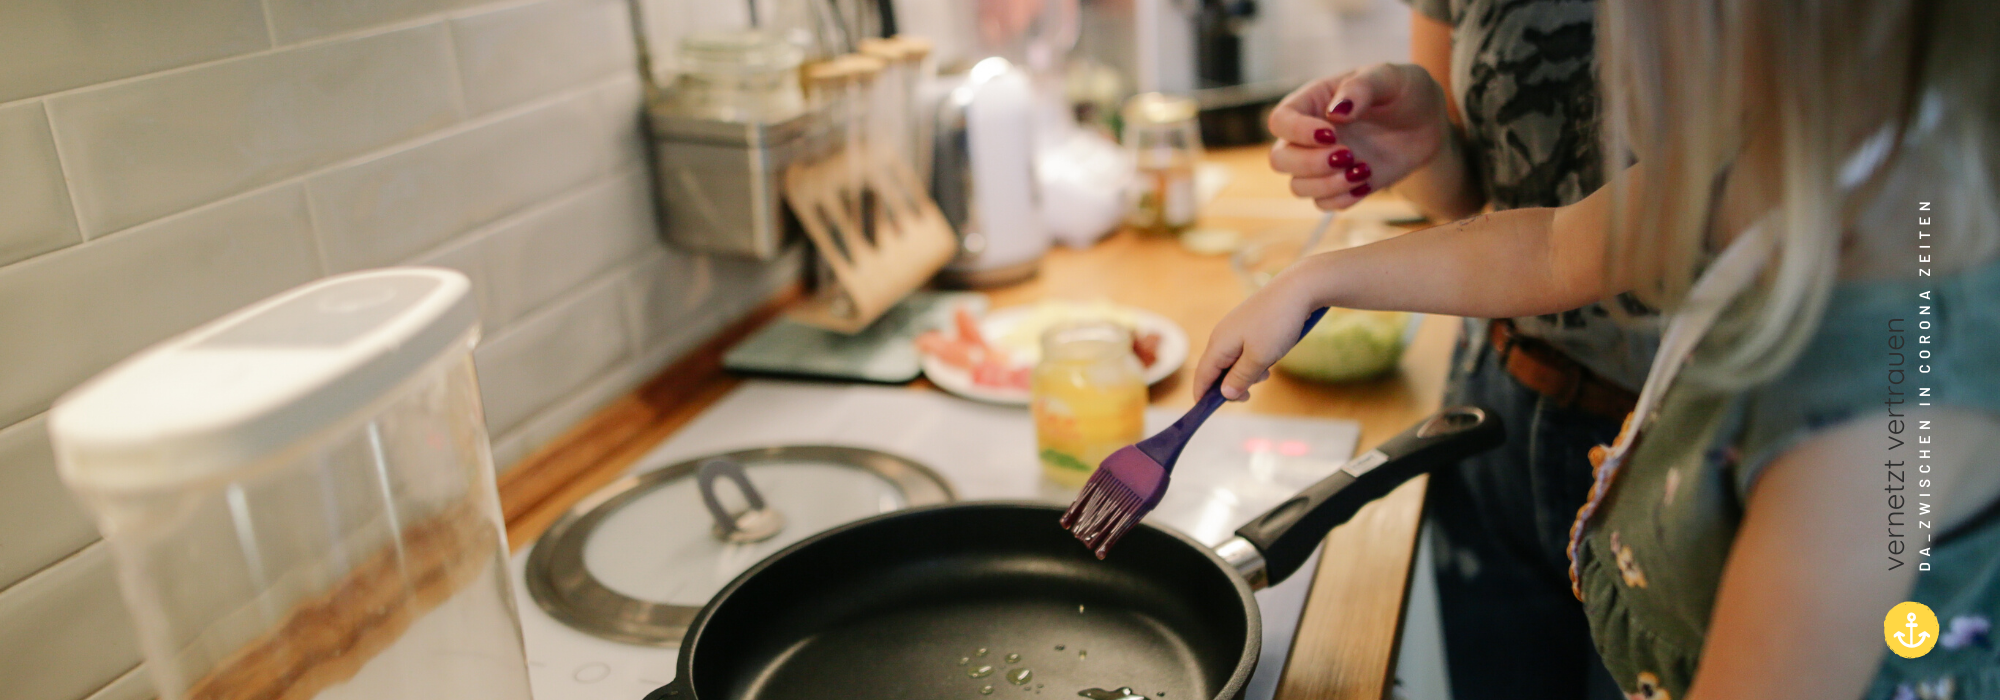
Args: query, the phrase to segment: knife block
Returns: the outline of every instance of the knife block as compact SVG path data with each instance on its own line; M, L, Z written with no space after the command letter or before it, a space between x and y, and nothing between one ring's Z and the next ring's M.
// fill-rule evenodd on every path
M863 330L908 294L918 289L959 252L954 231L908 164L892 158L873 158L862 171L862 192L851 192L849 158L858 157L842 148L820 158L794 163L784 173L785 198L834 278L808 301L790 314L801 323L850 334Z

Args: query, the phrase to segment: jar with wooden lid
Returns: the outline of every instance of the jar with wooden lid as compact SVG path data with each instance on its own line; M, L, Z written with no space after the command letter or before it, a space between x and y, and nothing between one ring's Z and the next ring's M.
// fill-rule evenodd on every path
M1145 232L1159 234L1177 234L1194 224L1198 206L1195 177L1195 168L1203 153L1198 120L1199 106L1192 98L1155 93L1146 93L1132 97L1124 107L1121 141L1133 158L1136 169L1134 184L1128 192L1128 226Z

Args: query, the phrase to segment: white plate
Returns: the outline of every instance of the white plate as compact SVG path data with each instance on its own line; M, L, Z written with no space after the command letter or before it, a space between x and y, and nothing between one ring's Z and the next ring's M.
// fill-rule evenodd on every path
M1152 312L1131 307L1121 307L1122 311L1132 314L1137 331L1158 333L1160 337L1155 362L1144 370L1144 380L1150 386L1170 376L1186 362L1190 351L1190 342L1185 332L1171 320ZM933 383L951 393L967 398L995 404L1026 406L1029 402L1029 391L974 385L969 371L949 365L927 353L921 353L922 371ZM980 318L980 331L989 343L997 343L1015 326L1030 316L1035 310L1034 305L1022 305L994 311Z

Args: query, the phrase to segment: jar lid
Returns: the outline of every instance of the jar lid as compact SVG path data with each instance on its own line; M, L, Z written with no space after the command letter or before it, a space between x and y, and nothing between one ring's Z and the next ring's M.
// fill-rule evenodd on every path
M878 57L860 54L849 54L836 59L845 66L847 71L858 79L866 81L873 78L883 71L887 65L884 59Z
M905 52L900 41L894 39L870 37L862 39L858 44L857 48L860 54L876 58L888 62L902 61Z
M762 73L795 70L801 63L803 54L799 48L772 35L755 30L694 33L681 38L679 46L679 61L686 72L704 74L733 74Z
M477 337L477 313L466 276L447 269L410 267L363 271L326 278L269 298L139 352L59 398L50 414L49 427L63 478L74 487L103 490L140 490L175 486L199 480L222 479L344 423L454 351L467 352Z
M900 34L893 38L901 45L904 52L905 60L920 61L928 57L934 50L934 44L928 39L919 36Z
M1193 120L1199 115L1199 105L1197 101L1189 97L1171 95L1155 92L1136 95L1127 102L1123 110L1124 119L1129 124L1154 126L1176 124Z
M525 568L530 597L553 617L581 631L616 641L656 645L678 644L692 620L713 595L751 565L800 540L839 525L886 512L956 500L952 489L938 473L907 458L868 449L838 446L785 446L740 451L692 459L650 472L629 476L584 499L538 539Z

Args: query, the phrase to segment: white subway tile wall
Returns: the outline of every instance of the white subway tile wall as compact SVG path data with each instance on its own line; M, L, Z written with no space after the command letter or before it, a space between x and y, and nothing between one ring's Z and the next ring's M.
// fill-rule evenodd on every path
M47 435L44 414L0 429L0 532L7 533L4 543L0 543L0 588L12 585L52 562L78 551L98 538L95 526L75 501L63 496L64 491L56 472L54 457Z
M126 0L10 0L0 4L0 102L6 102L202 62L269 49L271 43L259 0L183 0L137 3Z
M661 244L647 176L630 16L623 0L183 0L166 4L106 0L17 0L0 4L0 292L0 576L0 676L17 700L136 700L152 697L104 544L55 475L44 414L58 395L134 351L261 298L328 274L384 265L435 264L460 269L473 278L486 339L475 353L497 465L505 469L797 278L798 254L765 264L696 255Z
M51 565L34 576L7 589L0 597L0 630L7 634L6 653L0 655L0 678L7 678L9 698L79 698L90 694L133 667L141 658L129 616L118 589L108 544L99 542Z
M90 695L84 700L146 700L157 697L144 666L136 666Z
M596 78L633 71L635 45L631 37L630 12L624 3L595 0L552 0L457 18L450 22L468 109L474 113L483 113Z
M44 108L38 102L24 102L0 108L0 183L5 183L0 191L0 236L0 266L80 242L75 216L49 131Z
M357 39L250 56L48 99L49 111L86 234L94 237L448 126L460 117L449 96L452 78L447 35L441 25L432 24Z
M458 7L477 4L477 0L343 0L339 2L328 2L324 0L265 0L264 6L268 12L272 36L277 44L284 45L340 33L423 16Z
M611 280L601 280L579 294L525 320L514 328L486 339L475 351L475 362L480 376L487 423L495 434L507 434L529 417L632 357L624 331L623 308Z

